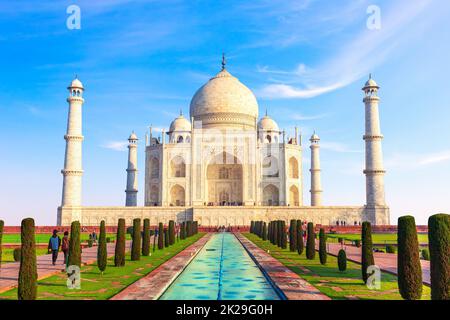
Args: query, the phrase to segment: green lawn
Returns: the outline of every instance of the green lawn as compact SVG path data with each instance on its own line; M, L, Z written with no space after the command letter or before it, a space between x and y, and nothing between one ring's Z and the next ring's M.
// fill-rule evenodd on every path
M4 248L2 251L2 263L14 262L13 253L14 249L10 248ZM40 248L36 249L36 255L43 255L48 253L48 251L47 249L43 249Z
M68 289L66 285L67 274L63 272L59 274L44 279L38 282L38 299L43 300L102 300L108 299L139 279L146 275L179 252L202 237L205 233L200 233L184 240L180 240L173 245L162 250L157 249L148 257L141 257L141 261L131 261L128 253L127 256L126 265L120 268L114 267L114 258L109 258L107 268L102 276L96 264L81 267L81 289ZM0 295L0 300L11 299L17 299L17 289L13 289L1 294Z
M396 244L397 242L397 234L386 234L388 233L382 234L376 234L372 233L372 239L373 243L380 244L388 243L389 244ZM330 242L337 242L339 238L343 238L350 241L356 240L360 240L361 238L361 234L327 234L327 236ZM428 235L426 234L418 234L418 239L419 243L428 243Z
M21 241L21 237L20 233L16 233L14 234L5 234L4 233L2 242L5 243L20 243ZM47 244L51 236L50 232L49 234L35 234L35 237L36 243L43 243ZM89 233L82 233L81 236L81 240L83 241L87 241L89 237ZM112 240L116 238L116 234L114 233L109 233L106 235L112 239ZM127 233L127 239L131 241L131 235ZM63 234L64 233L59 233L59 235L62 239Z
M306 259L306 254L298 255L297 252L290 252L289 249L281 249L267 241L262 240L253 234L247 233L243 233L247 238L266 251L269 250L270 254L301 277L316 287L323 293L333 299L364 299L387 300L395 300L402 299L398 292L397 277L387 273L382 272L381 281L381 290L372 290L368 289L361 279L361 265L348 261L346 272L341 272L338 270L336 257L328 255L327 264L321 266L317 251L315 260L310 260ZM424 285L422 299L430 299L430 288Z

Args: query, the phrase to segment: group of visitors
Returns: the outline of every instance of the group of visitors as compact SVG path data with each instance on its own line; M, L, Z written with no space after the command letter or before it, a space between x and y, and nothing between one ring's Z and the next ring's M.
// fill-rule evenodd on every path
M69 232L65 230L62 240L61 239L58 235L58 230L54 229L53 232L52 236L50 237L48 245L48 250L50 254L51 251L52 257L52 264L55 265L58 257L58 253L60 248L61 248L61 250L64 254L64 260L63 264L67 264L68 255L69 249Z

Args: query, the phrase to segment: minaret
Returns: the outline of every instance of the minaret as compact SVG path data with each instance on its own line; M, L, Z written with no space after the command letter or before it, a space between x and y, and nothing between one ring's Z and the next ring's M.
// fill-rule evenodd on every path
M380 87L377 84L370 76L363 89L365 96L363 101L365 104L365 134L363 138L365 141L365 168L364 173L366 176L366 204L367 208L375 208L379 206L385 207L384 176L385 172L383 164L382 153L382 142L383 136L380 129L379 111L378 108L380 99L378 96L378 91ZM373 217L373 223L377 223L375 217Z
M133 131L128 140L129 141L128 150L129 148L128 157L127 180L126 197L126 206L137 206L138 181L137 178L137 143L138 139L135 133Z
M69 104L68 122L67 127L67 132L64 138L66 141L66 145L64 169L62 170L63 178L62 207L77 207L81 206L82 183L82 177L83 173L82 166L82 142L84 138L82 134L82 106L84 102L83 95L84 88L81 82L76 77L68 88L69 92L69 97L66 99ZM73 221L81 218L73 215L71 219Z
M320 148L319 143L320 139L318 135L314 132L310 139L311 145L310 147L311 151L311 167L310 171L311 175L311 189L310 191L311 195L311 206L322 206L322 193L321 180L320 157L319 152Z

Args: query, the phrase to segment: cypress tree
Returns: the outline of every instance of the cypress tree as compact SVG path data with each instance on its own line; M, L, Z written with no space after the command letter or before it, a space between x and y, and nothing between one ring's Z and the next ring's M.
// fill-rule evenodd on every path
M450 260L450 216L446 214L438 214L429 217L428 224L429 249L430 253L430 265L431 287L431 300L450 300L450 268L449 264Z
M347 267L347 259L345 250L341 249L338 254L338 267L341 272L345 271Z
M191 236L192 236L192 221L187 221L186 226L186 238L187 238Z
M157 233L157 229L156 226L154 231L153 238L153 252L155 251L156 247L156 242L157 236L156 231Z
M164 228L163 223L159 223L158 234L158 249L160 249L160 250L164 248Z
M278 241L279 237L278 236L278 227L279 221L274 221L273 232L273 244L278 246L279 242Z
M290 251L293 252L297 250L297 220L292 220L290 221L289 236L289 240L290 238L289 245Z
M98 247L97 258L97 265L102 274L106 268L107 264L107 253L106 234L105 221L101 221Z
M185 222L182 222L180 226L180 239L183 239L181 240L185 239Z
M254 221L251 221L250 229L250 233L252 233L253 235L254 231Z
M297 238L297 251L300 256L302 254L304 250L303 233L302 224L301 220L297 220L297 234L296 232Z
M3 236L4 222L3 220L0 220L0 267L1 269L2 259L2 240Z
M27 218L21 221L21 256L19 273L18 284L18 300L35 300L37 295L37 270L36 261L35 238L35 226L33 218Z
M141 244L141 221L138 217L133 220L133 235L132 240L131 257L131 261L136 261L140 260Z
M397 266L398 274L398 281L399 291L402 297L407 300L417 300L421 298L422 292L422 271L420 262L418 238L417 237L416 226L414 217L410 216L403 216L398 219L398 235L397 239L398 243Z
M267 226L265 221L263 224L263 227L262 240L265 241L267 240Z
M168 229L166 228L164 228L164 246L167 247L169 246L170 242Z
M320 263L323 265L325 265L327 261L327 256L326 239L325 230L322 228L321 227L319 234L319 253Z
M69 247L68 266L72 266L75 265L79 267L81 267L81 253L80 232L80 222L78 221L73 221L71 224L70 238L69 243Z
M125 226L125 219L122 218L118 220L118 224L116 240L115 249L115 254L114 263L116 267L121 267L125 265L125 231L126 233Z
M175 242L175 225L173 220L170 220L169 223L169 232L168 230L169 236L169 245L173 245Z
M286 249L287 247L287 240L286 227L286 223L283 219L283 221L281 221L281 235L282 233L281 242L281 247L282 249Z
M148 219L144 219L143 224L143 229L142 248L142 256L149 256L150 252L150 220Z
M311 222L309 222L307 226L307 238L306 251L306 255L307 259L312 260L314 260L315 256L315 237L314 224Z
M373 255L372 242L372 237L371 226L370 222L362 222L362 233L361 237L362 243L361 261L362 269L362 279L366 284L368 279L367 268L375 264Z

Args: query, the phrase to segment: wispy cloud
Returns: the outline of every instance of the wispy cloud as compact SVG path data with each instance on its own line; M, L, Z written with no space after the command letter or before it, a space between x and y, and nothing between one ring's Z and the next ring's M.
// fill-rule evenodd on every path
M418 154L398 153L394 154L387 158L385 164L387 168L392 168L398 170L406 170L413 169L435 165L441 163L450 162L450 150L446 150L427 154Z
M339 49L336 54L328 58L314 67L309 67L302 63L298 64L293 70L287 71L278 70L267 67L258 67L258 71L264 73L271 73L279 76L281 80L274 84L266 84L257 92L260 97L272 99L295 98L307 99L337 90L350 84L371 72L386 59L401 42L408 41L415 37L411 36L416 33L414 22L425 9L431 4L432 0L419 0L412 5L407 5L402 1L382 8L382 30L371 30L365 29ZM402 50L408 50L404 46ZM424 27L420 24L419 28Z
M347 145L342 143L336 142L321 142L321 148L327 150L342 153L362 153L363 151L364 150L357 149L353 149Z
M301 121L305 121L316 120L326 118L330 116L331 115L330 113L326 113L313 115L305 115L297 113L295 114L291 114L290 117L293 120Z
M124 141L111 141L106 143L101 146L103 148L122 152L127 150L127 148L128 142Z

